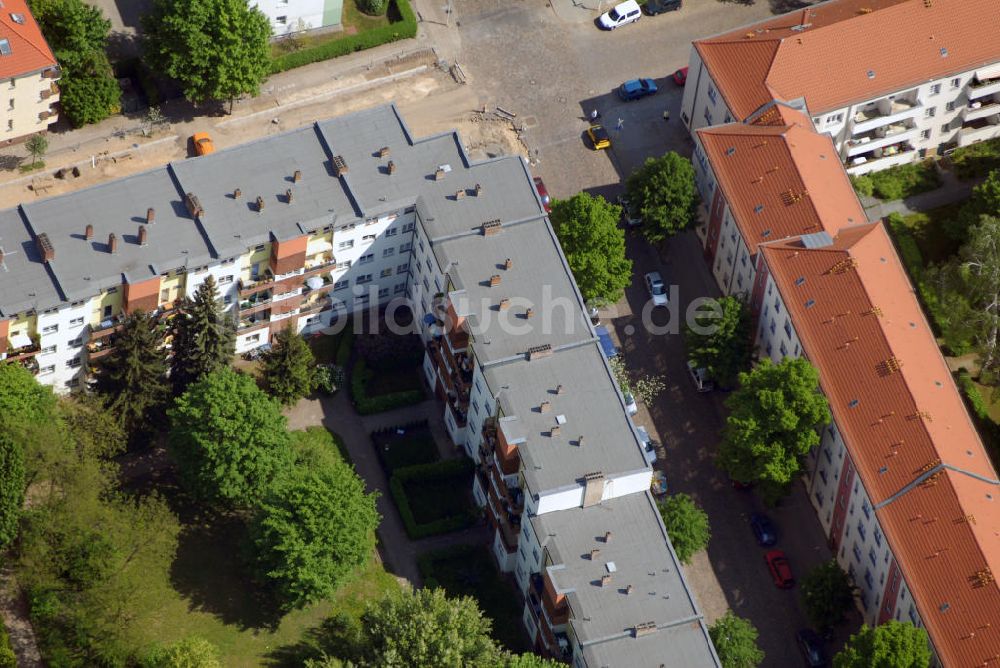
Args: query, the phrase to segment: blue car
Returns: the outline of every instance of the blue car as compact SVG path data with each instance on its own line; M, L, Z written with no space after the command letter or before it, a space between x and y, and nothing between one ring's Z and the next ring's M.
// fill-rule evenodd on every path
M759 513L753 513L750 517L750 524L757 541L760 546L771 546L775 544L777 539L775 527L768 517Z
M627 81L620 86L618 90L619 97L624 101L630 101L639 99L657 93L657 87L655 83L652 79L644 78L646 79L635 79Z

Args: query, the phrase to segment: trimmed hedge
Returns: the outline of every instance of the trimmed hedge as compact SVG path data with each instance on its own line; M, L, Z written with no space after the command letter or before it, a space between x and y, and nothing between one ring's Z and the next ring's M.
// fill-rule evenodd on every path
M422 524L417 523L404 484L411 481L431 482L461 477L471 478L474 465L470 460L462 458L448 460L431 464L424 464L397 469L390 479L390 491L396 504L409 537L415 539L461 530L473 524L476 518L476 514L471 505L463 512ZM455 493L464 494L468 485L456 487Z
M374 373L366 367L365 359L358 359L355 363L351 375L351 382L352 398L356 412L360 415L369 415L379 413L398 408L417 404L423 401L424 397L423 392L419 390L409 390L382 395L368 396L366 388Z
M398 14L399 20L390 24L321 44L317 46L286 54L272 59L271 66L272 74L296 68L396 41L415 37L417 32L417 23L415 15L407 0L390 0L388 11L389 15Z
M371 438L379 460L387 475L392 475L393 471L412 466L437 462L440 458L438 448L427 422L423 420L405 425L398 425L373 432ZM396 433L400 427L406 431L402 436Z
M417 560L418 568L425 588L440 588L441 584L434 576L435 570L434 566L436 562L450 558L470 559L482 551L484 546L477 544L466 544L462 545L456 545L426 552L420 555Z
M351 323L348 323L343 331L341 332L335 359L337 365L345 369L347 368L349 363L353 346L354 335Z

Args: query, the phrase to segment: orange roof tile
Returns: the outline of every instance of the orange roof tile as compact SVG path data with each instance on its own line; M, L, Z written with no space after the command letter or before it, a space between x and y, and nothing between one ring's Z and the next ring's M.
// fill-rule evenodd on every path
M0 13L0 38L9 41L10 55L0 55L0 80L5 80L57 66L57 62L38 25L28 8L25 0L4 0ZM14 20L15 15L21 20Z
M833 415L861 479L880 518L880 522L945 665L976 666L1000 652L1000 627L988 626L1000 609L1000 593L995 582L972 588L968 578L984 569L1000 574L1000 500L1000 482L964 406L883 224L869 224L843 229L830 246L808 249L798 240L761 245L766 263L791 317L806 357L816 366ZM977 518L974 524L961 520L970 513ZM913 484L937 473L928 483Z
M763 125L731 124L700 129L697 133L719 185L751 254L756 253L758 243L824 231L834 236L841 227L861 224L867 221L867 217L843 169L831 138L812 132L810 119L795 111L778 104L775 112L762 115L759 120L763 123L774 122L775 116L798 121L790 125Z
M819 114L945 76L982 67L1000 61L1000 33L989 18L998 15L997 0L835 0L746 26L738 30L693 42L733 115L742 120L773 98L788 100L804 97L810 113Z

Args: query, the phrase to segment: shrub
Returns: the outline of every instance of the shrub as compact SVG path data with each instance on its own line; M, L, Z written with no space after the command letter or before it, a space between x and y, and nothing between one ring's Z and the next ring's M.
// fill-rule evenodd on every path
M442 462L405 467L394 472L390 480L390 490L399 511L408 535L412 540L429 536L456 531L470 526L475 521L475 514L471 507L459 513L422 523L418 523L406 489L407 483L438 483L454 479L463 479L462 488L468 487L466 478L471 477L474 466L470 459L449 459Z
M390 370L405 367L415 366L421 362L424 352L424 347L422 341L418 335L412 334L402 336L386 334L366 334L356 338L355 347L357 354L362 357L370 368L378 370Z
M437 462L440 457L436 443L425 420L411 425L396 426L372 433L371 438L382 467L390 475L396 470L411 466ZM398 434L397 429L403 429L405 434Z
M0 668L16 668L17 663L16 658L10 643L9 637L1 620L0 622Z
M346 375L342 366L326 364L316 366L315 379L316 389L320 392L327 395L333 395L346 383Z
M415 37L417 30L416 17L407 0L389 0L388 7L389 14L398 13L399 21L364 32L321 44L315 47L292 52L273 59L271 65L271 74L276 73L329 59L392 42Z
M350 361L351 352L353 348L353 344L354 334L349 324L342 333L339 342L336 354L335 362L339 366L346 369Z
M900 165L868 175L872 183L875 196L885 200L893 200L902 199L923 192L935 189L942 184L932 159L919 163L909 163Z
M859 175L857 176L850 176L851 182L855 190L859 195L869 197L873 196L874 190L874 184L870 176L866 175Z
M388 0L356 0L356 5L360 11L366 14L374 16L380 16L386 13L388 6Z
M950 158L955 170L956 175L961 179L970 179L984 176L994 169L1000 169L1000 138L994 138L964 147L955 149Z
M409 390L374 396L368 396L367 386L373 375L372 371L368 369L364 359L357 359L351 374L351 382L352 400L358 415L369 415L420 403L425 398L421 390Z
M980 390L971 377L966 369L962 368L956 374L956 381L964 396L968 407L973 416L973 420L995 465L1000 465L1000 424L993 420L989 413L989 407Z

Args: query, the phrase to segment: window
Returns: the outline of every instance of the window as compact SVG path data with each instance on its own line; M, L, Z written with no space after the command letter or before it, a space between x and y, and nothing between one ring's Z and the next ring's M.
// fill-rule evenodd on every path
M359 285L368 283L372 281L372 274L364 274L358 276L355 280L355 284Z
M232 296L228 294L223 297L223 301L224 305L231 305L232 301Z
M920 135L921 139L925 140L930 139L931 135L931 130L927 129L920 131Z
M876 551L874 547L871 547L868 554L869 560L874 568L876 565Z
M935 117L936 113L936 108L934 107L929 107L925 109L925 114L923 115L927 118L931 118Z
M374 254L369 253L362 256L358 259L359 264L365 264L371 262L374 258Z
M368 303L370 299L370 295L364 294L365 295L356 296L354 299L354 303L356 306L361 305Z
M57 349L57 345L53 345L44 347L40 350L40 354L44 355L51 354L55 353Z
M827 474L825 469L820 469L819 471L819 475L825 485L826 483L827 485L828 481Z
M785 319L783 328L787 336L790 338L792 334L791 335L791 330L790 323L789 319L786 317Z
M856 541L852 548L852 552L854 556L856 562L860 563L861 559L861 551Z
M261 252L265 250L265 246L264 244L260 244L255 247L255 252Z
M275 22L279 25L283 26L287 24L287 16L278 16L275 18Z
M376 235L374 234L367 234L362 237L362 241L372 241L376 239Z
M423 280L423 285L426 291L430 291L430 285L428 279L425 277Z
M772 335L773 334L774 334L776 330L776 325L774 320L772 319L770 323L769 329Z
M231 284L234 279L234 275L228 275L219 277L219 284L222 285Z
M941 84L933 84L930 89L930 94L932 95L936 95L940 93L942 88Z
M387 297L389 294L389 289L387 288L380 288L378 292L378 296L380 299L383 298Z
M857 525L858 532L863 542L866 538L867 529L860 518Z
M395 252L395 248L394 247L390 247L383 250L383 257L389 257L393 256Z
M393 272L392 268L386 268L381 271L380 276L381 277L386 277L391 276Z
M862 510L866 518L866 519L870 519L870 515L871 509L870 505L867 499L864 499L862 505Z
M388 237L395 236L398 232L398 228L389 228L385 230L385 236Z
M781 342L779 348L780 353L782 357L786 357L787 355L787 350L786 346L784 342Z
M950 83L952 89L956 89L961 87L961 79L959 78L953 78Z
M338 250L344 250L353 248L354 244L353 238L348 240L342 241L338 243Z
M66 362L67 368L78 368L81 364L81 359L78 355Z
M704 117L707 123L707 124L711 125L713 124L712 120L712 116L711 112L707 106L706 106L704 110Z
M832 455L829 446L825 447L824 448L823 452L829 464L832 464Z
M82 317L73 318L69 323L70 326L78 326L83 324L84 320L85 319L81 316Z
M41 330L43 334L58 332L58 324L54 324L45 327Z
M8 131L13 131L14 127L14 123L13 119L8 119L7 126Z
M957 104L953 101L946 103L946 111L950 112L955 110Z
M78 338L71 340L68 344L70 348L80 348L82 345L82 338Z
M412 244L411 242L407 242L400 245L399 250L400 253L409 252L412 248Z
M873 529L873 535L875 542L876 546L881 547L882 543L882 534L879 527L876 525Z
M710 83L707 90L707 94L713 105L717 104L717 94L714 86Z
M423 242L423 240L418 240L418 243L419 249L421 253L425 253L425 248Z
M341 269L346 269L350 268L353 264L353 261L349 260L345 260L340 262L339 262L337 266Z
M406 288L406 284L404 283L399 283L394 286L394 294L399 294L405 292Z
M336 281L334 284L334 290L341 290L347 288L349 285L349 280L345 279L344 280Z
M41 367L39 371L39 375L47 375L55 372L55 365L49 365L44 367Z
M842 113L838 114L831 115L826 117L825 122L828 124L834 123L838 123L842 122L843 118L843 114Z
M408 271L408 265L406 264L401 264L396 266L396 273L399 274L407 273Z
M819 507L822 508L823 504L823 499L822 495L818 490L814 495L815 498Z
M114 308L110 305L106 305L103 309L103 315L102 317L106 319L111 317L112 313L112 308Z
M414 223L410 222L403 225L403 232L412 231L414 228ZM408 207L406 212L409 213L416 209L412 207Z
M775 313L777 314L781 312L781 304L778 298L777 297L774 301L773 306L774 304Z
M866 573L865 571L864 579L868 589L874 589L874 583L872 574L871 570L866 568Z
M946 123L942 125L940 129L941 133L946 133L950 132L950 123Z

